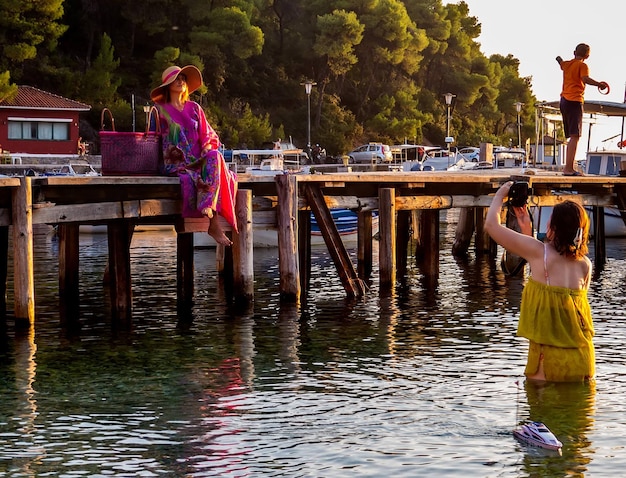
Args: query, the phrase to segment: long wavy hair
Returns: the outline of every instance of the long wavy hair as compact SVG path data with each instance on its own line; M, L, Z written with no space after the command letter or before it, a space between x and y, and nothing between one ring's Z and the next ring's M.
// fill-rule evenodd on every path
M558 253L567 257L580 258L588 254L588 248L590 221L586 211L581 205L573 201L567 200L555 206L554 206L547 233L547 238L553 245Z

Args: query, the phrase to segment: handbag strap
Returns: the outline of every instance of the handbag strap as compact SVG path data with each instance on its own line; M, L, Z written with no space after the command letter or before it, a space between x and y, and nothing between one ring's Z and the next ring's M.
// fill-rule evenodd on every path
M157 107L153 105L150 109L149 113L148 114L148 118L146 124L146 133L148 133L150 128L152 117L154 113L156 128L156 133L159 134L161 133L159 111Z
M115 125L113 116L111 112L108 108L103 108L102 112L101 113L101 130L104 131L104 123L105 113L108 113L109 116L111 121L111 125L112 131L115 131Z

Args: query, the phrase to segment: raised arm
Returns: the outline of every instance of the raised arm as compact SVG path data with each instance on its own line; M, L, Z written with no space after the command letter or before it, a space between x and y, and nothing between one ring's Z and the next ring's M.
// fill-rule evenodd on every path
M500 218L503 204L506 200L511 186L514 182L510 181L501 186L496 193L488 210L484 226L485 230L491 238L508 251L525 259L530 263L532 267L534 261L543 259L543 244L532 236L520 233L508 228L500 223Z

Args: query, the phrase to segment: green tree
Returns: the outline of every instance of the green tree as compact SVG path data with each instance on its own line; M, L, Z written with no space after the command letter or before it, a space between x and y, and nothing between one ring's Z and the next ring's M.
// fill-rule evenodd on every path
M115 73L121 60L114 58L114 48L112 45L111 39L107 34L103 34L101 40L100 51L86 72L81 83L80 97L84 101L99 109L107 106L113 103L117 98L117 91L121 83L121 79Z

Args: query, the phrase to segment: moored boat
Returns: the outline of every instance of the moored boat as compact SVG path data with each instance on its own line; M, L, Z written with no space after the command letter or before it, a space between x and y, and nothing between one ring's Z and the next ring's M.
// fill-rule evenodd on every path
M358 237L358 216L356 212L348 209L332 209L331 214L335 223L342 240L347 245L352 245L356 244ZM277 231L273 228L261 227L253 227L253 247L269 248L278 247L278 242ZM204 248L215 247L215 242L207 233L196 232L194 235L194 246ZM311 214L311 245L324 245L324 239L313 214ZM372 235L378 234L378 216L374 214L372 218Z

